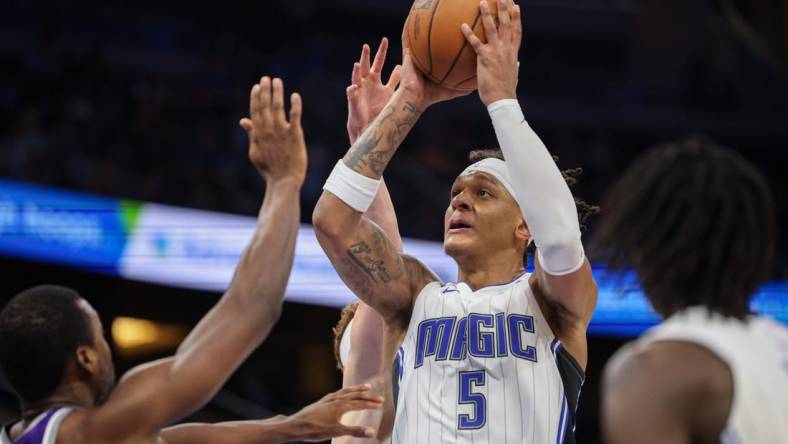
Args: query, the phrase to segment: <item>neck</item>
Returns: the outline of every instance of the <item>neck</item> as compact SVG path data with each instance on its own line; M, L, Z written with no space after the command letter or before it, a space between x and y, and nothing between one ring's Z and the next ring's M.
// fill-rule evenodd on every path
M54 407L63 406L71 406L85 408L91 408L94 404L94 397L91 390L83 383L72 382L62 384L57 388L53 394L43 400L33 403L22 402L21 408L22 410L21 415L24 422L28 423L42 413Z
M497 254L494 254L483 257L468 257L456 260L459 266L459 281L467 284L471 289L476 290L483 287L494 285L505 284L511 282L524 273L524 266L522 260L522 254L503 251Z

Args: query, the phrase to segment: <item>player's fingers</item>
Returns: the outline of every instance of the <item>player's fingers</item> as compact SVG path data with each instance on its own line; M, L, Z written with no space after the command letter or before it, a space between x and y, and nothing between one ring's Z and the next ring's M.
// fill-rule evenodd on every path
M363 78L369 75L370 67L370 48L368 44L364 44L362 48L362 52L361 57L359 62L361 70L360 73L362 78Z
M484 44L484 43L476 36L471 28L467 23L462 23L461 30L466 39L478 55Z
M523 31L521 14L520 5L514 4L512 8L512 37L513 41L516 45L518 50L519 50L521 44Z
M375 431L372 427L354 426L341 426L336 436L350 436L362 438L373 438L375 435Z
M342 401L340 408L341 414L351 411L366 410L376 410L381 408L383 402L361 401Z
M260 94L260 85L256 84L251 88L250 95L250 102L249 117L253 118L257 117L261 111Z
M346 88L346 94L350 103L354 103L358 100L359 92L359 86L355 84L353 84Z
M381 74L386 57L389 44L387 37L383 37L380 44L375 57L371 70L372 74Z
M393 70L386 85L387 88L394 89L397 87L401 79L401 75L402 65L396 65Z
M374 394L370 392L349 392L351 393L337 394L335 400L357 400L362 401L379 402L381 403L385 400L382 396Z
M488 42L496 42L498 39L498 31L496 27L495 22L490 11L489 3L485 0L481 0L480 6L482 17L482 22L486 37Z
M360 76L361 67L359 62L355 62L353 67L352 74L351 83L355 85L359 85L361 80L361 74Z
M366 392L371 389L371 384L359 384L361 385L356 385L344 388L332 393L337 396L343 395L349 393L355 393Z
M276 123L282 124L286 123L284 111L284 90L283 81L279 78L275 78L272 83L273 87L272 94L272 111Z
M302 103L302 99L299 93L292 93L290 98L291 106L289 116L289 123L292 129L301 129Z
M265 121L270 121L271 117L271 93L272 95L271 86L271 80L269 76L265 76L261 78L259 90L260 110L262 117Z
M498 30L498 34L502 41L507 42L511 41L511 27L510 22L511 20L509 2L511 0L498 0L498 17L499 23Z
M252 133L251 132L253 128L253 122L248 118L242 118L239 122L240 126L248 133Z

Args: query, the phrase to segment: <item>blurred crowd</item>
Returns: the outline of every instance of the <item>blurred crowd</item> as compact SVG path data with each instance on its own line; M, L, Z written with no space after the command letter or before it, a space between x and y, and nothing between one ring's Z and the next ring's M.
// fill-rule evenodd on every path
M81 2L16 0L5 6L0 23L0 177L123 197L235 213L256 214L264 186L245 157L246 136L237 123L246 114L249 87L263 74L284 77L286 89L300 91L305 101L304 123L310 155L309 175L303 192L305 223L330 169L347 148L345 87L349 84L352 65L365 41L375 46L384 34L393 40L388 68L398 61L398 35L410 5L406 2L317 1L279 2L232 0L218 2L86 0ZM690 133L703 133L740 151L767 173L777 197L782 227L787 227L785 157L788 147L788 77L775 60L754 49L752 39L712 2L571 0L557 4L522 0L526 32L521 61L520 97L529 120L565 168L580 166L585 172L575 193L592 202L599 202L605 189L634 156L651 146ZM428 110L386 173L404 236L438 240L442 237L442 216L452 178L464 167L469 149L494 146L494 133L476 95ZM788 278L788 231L783 231L776 277Z

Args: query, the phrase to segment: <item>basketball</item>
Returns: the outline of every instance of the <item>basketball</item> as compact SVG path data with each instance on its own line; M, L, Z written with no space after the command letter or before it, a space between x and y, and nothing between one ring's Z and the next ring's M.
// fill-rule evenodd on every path
M410 12L405 25L405 33L414 63L430 80L448 88L465 91L471 91L477 89L476 74L477 55L462 33L461 25L466 22L482 41L486 42L481 16L480 0L416 0ZM489 0L490 10L497 22L497 0Z

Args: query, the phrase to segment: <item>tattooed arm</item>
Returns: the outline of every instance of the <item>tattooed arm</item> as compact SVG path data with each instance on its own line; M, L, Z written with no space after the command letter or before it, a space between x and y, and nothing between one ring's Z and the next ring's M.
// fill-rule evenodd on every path
M400 253L380 227L330 193L324 192L315 208L313 220L318 239L342 279L357 296L376 310L388 322L411 307L414 296L428 283L439 279L416 259ZM401 85L371 125L353 145L343 159L345 165L359 174L378 180L398 148L417 121L424 109L432 104L464 94L442 88L426 81L422 75L414 66L406 49L403 62Z

